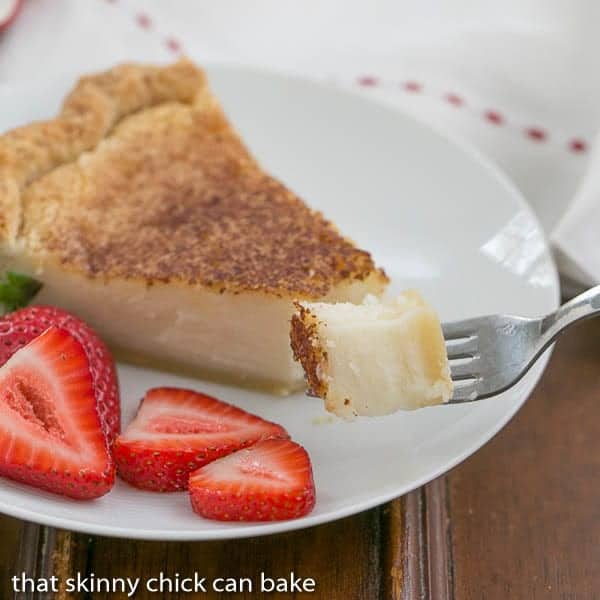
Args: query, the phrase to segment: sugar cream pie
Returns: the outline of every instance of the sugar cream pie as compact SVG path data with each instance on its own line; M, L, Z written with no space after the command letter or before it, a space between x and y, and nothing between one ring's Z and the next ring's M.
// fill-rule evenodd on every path
M447 402L452 393L452 383L441 325L436 314L417 292L408 291L391 301L383 301L368 295L361 304L342 303L298 303L297 311L292 320L291 340L295 356L303 365L311 393L324 399L327 410L344 417L385 415L401 409L409 410Z
M226 118L201 69L185 59L166 68L128 64L81 79L67 97L57 118L31 124L0 135L0 267L31 275L44 283L36 302L58 305L85 319L126 359L263 386L285 392L303 385L302 366L293 360L289 332L295 301L360 303L367 294L380 295L388 280L366 251L359 249L318 212L311 209L289 189L262 170Z

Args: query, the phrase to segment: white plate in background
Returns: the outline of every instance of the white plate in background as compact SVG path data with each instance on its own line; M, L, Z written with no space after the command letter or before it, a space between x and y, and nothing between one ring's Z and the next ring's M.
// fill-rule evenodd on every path
M209 69L210 81L237 129L266 168L337 224L341 230L371 252L391 277L393 292L408 287L420 288L445 320L498 312L538 315L556 308L559 295L557 276L542 230L533 214L514 187L496 169L474 151L448 139L412 119L357 94L293 78L251 70L217 67ZM0 511L16 517L93 534L149 539L200 540L260 535L316 525L362 511L408 492L450 469L488 441L512 416L528 396L546 364L543 358L516 387L497 398L469 405L432 408L380 418L363 418L350 423L328 418L319 400L299 394L283 398L124 365L120 366L124 423L128 422L145 390L154 386L177 385L198 389L286 426L293 438L307 448L313 463L318 502L312 514L298 520L269 524L229 524L200 519L190 510L187 494L158 494L139 491L120 481L109 495L95 501L79 502L55 496L6 480L0 480ZM72 82L64 80L5 89L0 102L0 131L52 114Z

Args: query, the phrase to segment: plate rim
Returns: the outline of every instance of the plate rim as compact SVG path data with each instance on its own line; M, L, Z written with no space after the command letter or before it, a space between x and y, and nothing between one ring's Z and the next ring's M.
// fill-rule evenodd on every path
M524 389L522 397L506 414L455 457L407 485L400 486L396 489L344 507L299 519L276 522L241 524L208 531L149 529L131 529L48 515L38 511L19 507L0 499L0 512L9 516L42 525L93 535L130 539L156 541L208 541L259 537L314 527L366 511L400 497L426 484L454 468L476 452L496 436L512 419L528 399L544 372L553 349L552 347L538 360L536 370ZM326 92L344 96L349 95L388 113L390 117L411 121L464 154L497 181L535 225L540 235L550 264L551 284L548 288L549 294L553 294L552 304L555 309L560 305L560 282L555 260L552 254L549 239L537 216L522 193L501 167L468 140L456 133L426 121L424 116L412 114L401 108L394 107L379 98L368 96L359 90L327 81L318 80L302 75L264 67L214 62L209 62L201 65L207 71L209 81L213 72L220 71L252 73L273 79L282 79L308 87L316 87ZM40 79L36 81L11 85L4 88L13 95L41 85ZM73 72L63 71L52 77L45 77L45 81L65 80L74 76Z

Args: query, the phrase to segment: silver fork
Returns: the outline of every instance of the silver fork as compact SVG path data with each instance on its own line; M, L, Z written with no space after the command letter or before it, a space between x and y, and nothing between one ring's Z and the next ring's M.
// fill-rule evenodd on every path
M496 395L511 387L520 380L540 356L563 331L578 321L600 315L600 285L590 289L561 306L558 310L544 317L533 318L505 315L495 315L442 324L455 392L449 403L460 403L473 401Z

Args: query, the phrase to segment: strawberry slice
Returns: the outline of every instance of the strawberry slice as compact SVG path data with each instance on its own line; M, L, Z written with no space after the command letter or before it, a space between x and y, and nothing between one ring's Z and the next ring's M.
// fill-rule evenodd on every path
M22 6L23 0L0 0L0 32L8 28L13 22L17 16Z
M194 511L205 518L224 521L271 521L292 519L304 516L313 509L315 502L315 490L310 459L303 447L289 440L267 440L215 461L191 474L189 484L191 502Z
M246 412L236 407L195 391L175 388L156 388L148 391L142 401L135 419L117 439L113 451L119 475L135 487L155 491L174 491L187 489L189 473L218 458L264 439L289 437L285 429L278 425Z
M108 492L114 483L114 468L97 411L93 382L86 354L81 344L66 331L56 327L51 327L15 354L0 368L0 475L59 494L80 499L96 498Z
M120 430L120 402L117 376L114 362L108 349L94 331L84 322L67 312L58 308L49 306L30 306L10 313L0 318L0 366L4 364L15 352L26 345L51 326L55 326L67 331L83 346L89 362L101 424L110 445L114 441ZM0 301L4 301L4 295L9 292L14 295L20 293L27 294L31 291L22 288L36 284L30 278L12 273L7 273L10 285L0 283Z

